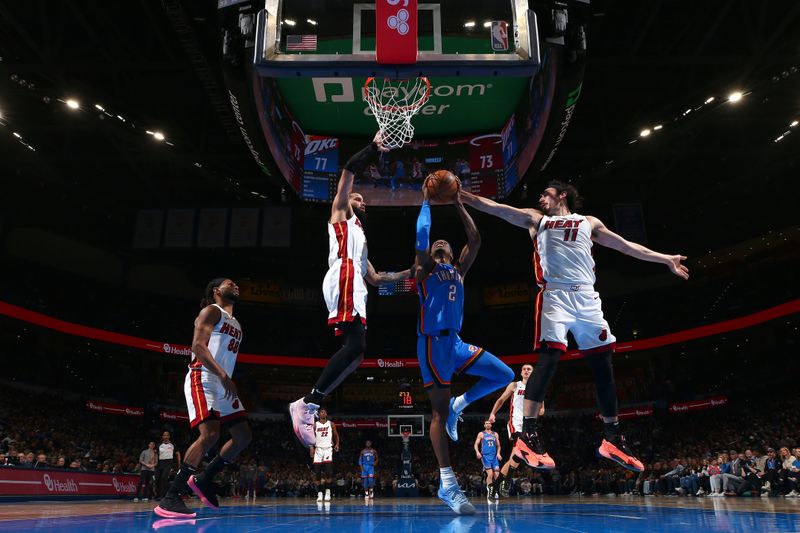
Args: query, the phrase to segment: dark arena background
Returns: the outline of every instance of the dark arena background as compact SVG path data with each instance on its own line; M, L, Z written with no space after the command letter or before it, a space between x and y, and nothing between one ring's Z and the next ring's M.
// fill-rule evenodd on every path
M0 3L0 492L0 531L330 531L489 532L800 531L800 325L798 187L800 143L800 4L794 1L582 0L377 0L138 0L119 2L25 0ZM586 201L579 213L598 218L628 246L684 256L689 278L599 244L592 251L605 320L617 341L612 360L620 429L643 468L629 469L596 454L613 423L598 403L593 369L571 335L543 400L547 408L528 437L538 439L556 467L511 469L497 495L487 483L479 435L492 412L502 464L521 447L509 443L510 402L495 405L508 380L462 411L457 442L449 442L452 471L441 470L431 442L431 395L445 393L431 350L418 357L419 290L411 275L383 275L368 291L366 351L355 371L331 357L343 344L328 324L323 285L332 239L333 259L346 266L348 240L330 220L340 180L351 178L369 213L337 224L368 236L370 262L377 272L402 272L415 263L415 235L425 176L441 168L458 176L463 191L521 209L538 209L552 179L576 186ZM540 373L556 339L540 337L539 302L546 291L536 233L476 209L463 199L481 235L480 250L466 278L461 338L496 355L519 378L524 363ZM425 78L411 142L353 165L347 163L379 129L363 89L369 77L372 84ZM321 479L286 407L306 404L328 361L341 378L321 401L336 429L332 461L322 460ZM237 355L231 378L236 387L231 416L215 412L209 387L221 380L192 351ZM224 306L233 304L240 331L214 306L221 327L193 347L194 328L209 279L231 279L205 295ZM456 254L469 241L456 208L446 202L433 204L430 240L448 239ZM449 387L455 398L477 384L469 362ZM235 442L248 426L253 437L238 455L222 447L233 432ZM208 508L192 481L219 495L219 508ZM358 464L368 439L379 457L373 468ZM476 512L441 501L447 486L452 498L468 498ZM340 292L354 283L342 269ZM433 388L421 377L435 372ZM218 441L207 433L221 424Z

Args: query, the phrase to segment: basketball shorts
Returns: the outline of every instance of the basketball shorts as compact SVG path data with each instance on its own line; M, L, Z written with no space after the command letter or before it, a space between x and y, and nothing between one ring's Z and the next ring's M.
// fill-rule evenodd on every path
M451 377L467 371L480 357L485 351L481 348L463 342L455 331L450 330L448 335L442 336L434 336L422 335L418 336L417 353L425 389L435 386L445 388L450 387Z
M361 477L364 478L373 478L375 474L374 473L374 466L370 466L364 465L366 466L362 466L362 470Z
M496 454L491 455L482 455L482 460L483 468L487 470L491 469L492 470L499 470L500 466Z
M536 336L535 349L545 346L566 351L568 342L566 333L571 332L581 352L585 354L613 349L616 339L612 334L609 326L603 315L599 294L592 290L570 290L566 288L546 288L538 293L536 304Z
M190 423L193 428L202 422L208 420L219 420L225 424L246 417L246 412L239 398L225 398L225 391L218 377L202 368L190 369L185 379L184 389Z
M315 450L313 462L314 464L318 464L331 463L332 461L333 447L316 447Z

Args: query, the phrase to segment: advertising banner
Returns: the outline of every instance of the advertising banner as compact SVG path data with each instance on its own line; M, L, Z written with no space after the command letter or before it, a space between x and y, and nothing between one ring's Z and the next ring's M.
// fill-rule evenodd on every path
M0 496L134 496L139 476L132 474L120 474L90 473L66 470L32 469L7 468L0 468Z
M709 409L720 407L724 406L728 404L728 397L724 395L714 397L695 401L675 403L669 404L668 409L670 413L677 413Z
M188 413L184 411L167 410L165 409L160 412L160 419L166 421L189 421Z
M113 404L97 401L87 400L85 405L88 410L110 414L126 416L140 417L144 416L144 407L137 407Z

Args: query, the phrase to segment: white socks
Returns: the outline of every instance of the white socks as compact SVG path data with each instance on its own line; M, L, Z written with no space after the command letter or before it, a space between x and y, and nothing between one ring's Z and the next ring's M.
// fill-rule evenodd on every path
M442 488L446 489L453 485L457 485L457 481L454 473L451 466L444 468L440 468L440 476Z
M453 403L453 409L456 413L460 413L470 404L466 400L464 394L456 397Z

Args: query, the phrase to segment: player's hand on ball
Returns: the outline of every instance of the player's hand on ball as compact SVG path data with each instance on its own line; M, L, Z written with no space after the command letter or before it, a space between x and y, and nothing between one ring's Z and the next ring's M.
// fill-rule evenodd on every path
M238 397L238 391L236 386L232 379L226 375L221 379L221 383L225 391L224 399L234 399Z
M686 256L678 255L673 255L671 256L667 256L669 261L667 265L670 270L676 275L681 278L685 280L689 280L689 271L687 267L680 262L684 261L688 258Z

